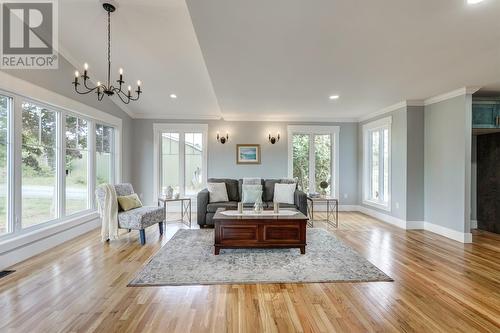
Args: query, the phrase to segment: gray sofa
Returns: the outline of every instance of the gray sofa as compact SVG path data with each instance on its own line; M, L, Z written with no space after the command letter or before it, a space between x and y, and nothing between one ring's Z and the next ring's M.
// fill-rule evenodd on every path
M233 209L237 209L237 205L241 200L242 179L237 180L233 179L222 179L212 178L207 180L210 183L225 183L229 201L225 202L209 203L209 193L207 189L205 189L199 192L197 198L197 223L202 227L213 225L213 217L218 208ZM274 185L282 181L279 179L263 179L261 182L263 186L262 200L265 208L273 208L274 189ZM294 204L280 204L280 208L295 208L297 209L307 216L307 198L305 193L297 189L294 195ZM245 204L246 207L253 207L253 204Z

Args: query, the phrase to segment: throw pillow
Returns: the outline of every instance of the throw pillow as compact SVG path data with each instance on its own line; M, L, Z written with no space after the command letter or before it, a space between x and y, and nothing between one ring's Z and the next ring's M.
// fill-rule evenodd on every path
M129 211L129 210L137 208L142 207L142 203L136 193L135 193L125 196L118 196L117 199L119 205L123 211Z
M208 183L207 186L209 193L209 201L210 203L219 202L229 202L226 185L225 183Z
M275 184L274 193L274 197L273 201L279 203L294 204L294 193L296 188L296 184L287 184L277 183Z
M262 185L247 185L243 184L242 187L242 202L245 203L254 203L258 201L262 201Z
M243 178L243 184L250 185L261 185L261 178Z

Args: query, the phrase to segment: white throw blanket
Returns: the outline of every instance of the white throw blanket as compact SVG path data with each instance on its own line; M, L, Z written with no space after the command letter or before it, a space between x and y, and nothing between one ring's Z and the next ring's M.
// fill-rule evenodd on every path
M100 186L105 192L104 200L104 204L102 208L100 204L98 204L98 209L100 216L102 220L101 233L101 240L104 242L108 240L115 240L119 238L118 231L118 205L116 192L114 186L110 184L104 184Z

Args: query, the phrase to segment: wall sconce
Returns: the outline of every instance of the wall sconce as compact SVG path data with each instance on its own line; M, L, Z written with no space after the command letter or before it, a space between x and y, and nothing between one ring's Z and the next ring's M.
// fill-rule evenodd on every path
M270 135L272 134L269 134L269 138L268 138L270 143L273 144L277 143L280 139L280 135L278 132L276 137L272 136Z
M222 143L220 144L225 144L229 139L229 137L227 133L225 137L224 136L220 136L219 132L218 134L217 132L217 142Z

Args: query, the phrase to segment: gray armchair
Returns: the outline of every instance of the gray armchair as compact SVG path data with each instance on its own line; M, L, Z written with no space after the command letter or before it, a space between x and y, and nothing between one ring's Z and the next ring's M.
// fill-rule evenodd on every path
M165 211L163 207L147 206L144 206L124 212L119 210L118 215L118 227L122 229L135 230L139 230L141 246L146 243L145 228L157 223L159 226L160 235L163 235L163 226L165 219ZM114 185L117 196L123 196L135 193L131 184L125 183L123 184L118 184ZM99 204L103 205L105 193L101 188L96 188L96 196Z

